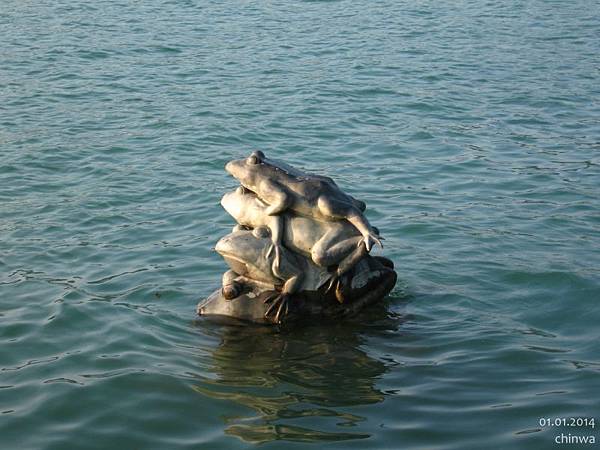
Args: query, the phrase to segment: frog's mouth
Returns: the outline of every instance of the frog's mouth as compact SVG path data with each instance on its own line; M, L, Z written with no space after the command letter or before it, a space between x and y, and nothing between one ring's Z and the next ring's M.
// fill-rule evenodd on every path
M231 269L236 273L243 276L247 276L255 281L266 283L270 286L273 286L273 281L268 275L264 274L260 269L256 267L252 264L244 261L232 255L222 255L224 259Z
M245 262L239 258L233 255L229 254L230 255L222 255L224 259L232 269L235 272L242 275L246 274L248 271L247 266Z
M243 197L244 196L250 196L254 197L258 200L259 200L262 205L267 206L266 202L260 198L256 192L244 186L239 186L236 190L236 194L237 194Z
M252 194L256 195L256 192L244 186L239 186L238 188L238 192L242 195Z

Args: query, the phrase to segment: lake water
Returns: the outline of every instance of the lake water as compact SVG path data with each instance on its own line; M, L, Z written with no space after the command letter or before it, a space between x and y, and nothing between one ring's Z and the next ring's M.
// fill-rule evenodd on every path
M0 15L0 447L4 449L146 448L267 449L383 449L553 448L559 434L600 437L600 427L543 427L542 418L600 417L600 76L599 3L586 1L239 1L2 1ZM345 190L368 203L367 216L386 238L384 254L395 261L400 280L388 300L351 321L283 330L219 325L195 317L195 304L218 287L225 263L211 248L234 223L219 205L220 196L237 184L222 168L227 161L255 151L334 178Z

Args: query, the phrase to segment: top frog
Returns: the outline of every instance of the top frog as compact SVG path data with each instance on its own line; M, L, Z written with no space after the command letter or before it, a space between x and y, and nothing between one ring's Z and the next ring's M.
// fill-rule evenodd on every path
M280 162L266 158L263 152L255 151L248 158L229 162L224 168L247 189L254 192L258 197L269 205L265 212L269 215L277 215L289 209L300 215L326 221L348 220L361 234L367 251L375 244L381 245L381 238L363 214L365 204L342 191L331 178L304 172Z

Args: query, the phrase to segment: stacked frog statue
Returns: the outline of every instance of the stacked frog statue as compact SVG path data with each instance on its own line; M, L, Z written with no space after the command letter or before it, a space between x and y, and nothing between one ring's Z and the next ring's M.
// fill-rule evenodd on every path
M237 222L231 233L219 240L215 248L231 268L223 275L222 287L198 305L198 313L202 315L228 316L258 322L281 323L300 318L341 316L353 313L368 304L379 300L391 291L396 281L396 274L389 258L372 257L369 253L374 245L381 245L381 238L377 229L370 224L364 214L366 204L343 192L331 178L301 171L281 162L266 158L263 152L255 151L248 158L229 162L225 168L242 185L235 190L224 195L221 202L224 208Z

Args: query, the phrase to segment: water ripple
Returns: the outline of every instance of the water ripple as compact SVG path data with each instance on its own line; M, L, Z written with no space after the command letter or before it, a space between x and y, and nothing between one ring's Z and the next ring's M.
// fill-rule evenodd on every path
M600 260L599 171L598 7L587 2L379 2L368 6L347 1L247 2L232 6L215 2L179 1L99 2L4 2L0 22L6 36L0 58L0 341L1 440L3 448L241 448L284 441L304 449L321 441L340 448L485 448L543 448L551 445L552 433L538 428L539 417L592 416L597 409L598 373L597 337ZM401 280L386 303L350 321L282 331L214 324L194 319L194 305L216 287L225 265L211 249L233 223L219 205L220 196L236 184L223 170L225 162L255 149L336 179L340 186L368 203L367 215L386 237L385 253L395 261Z

